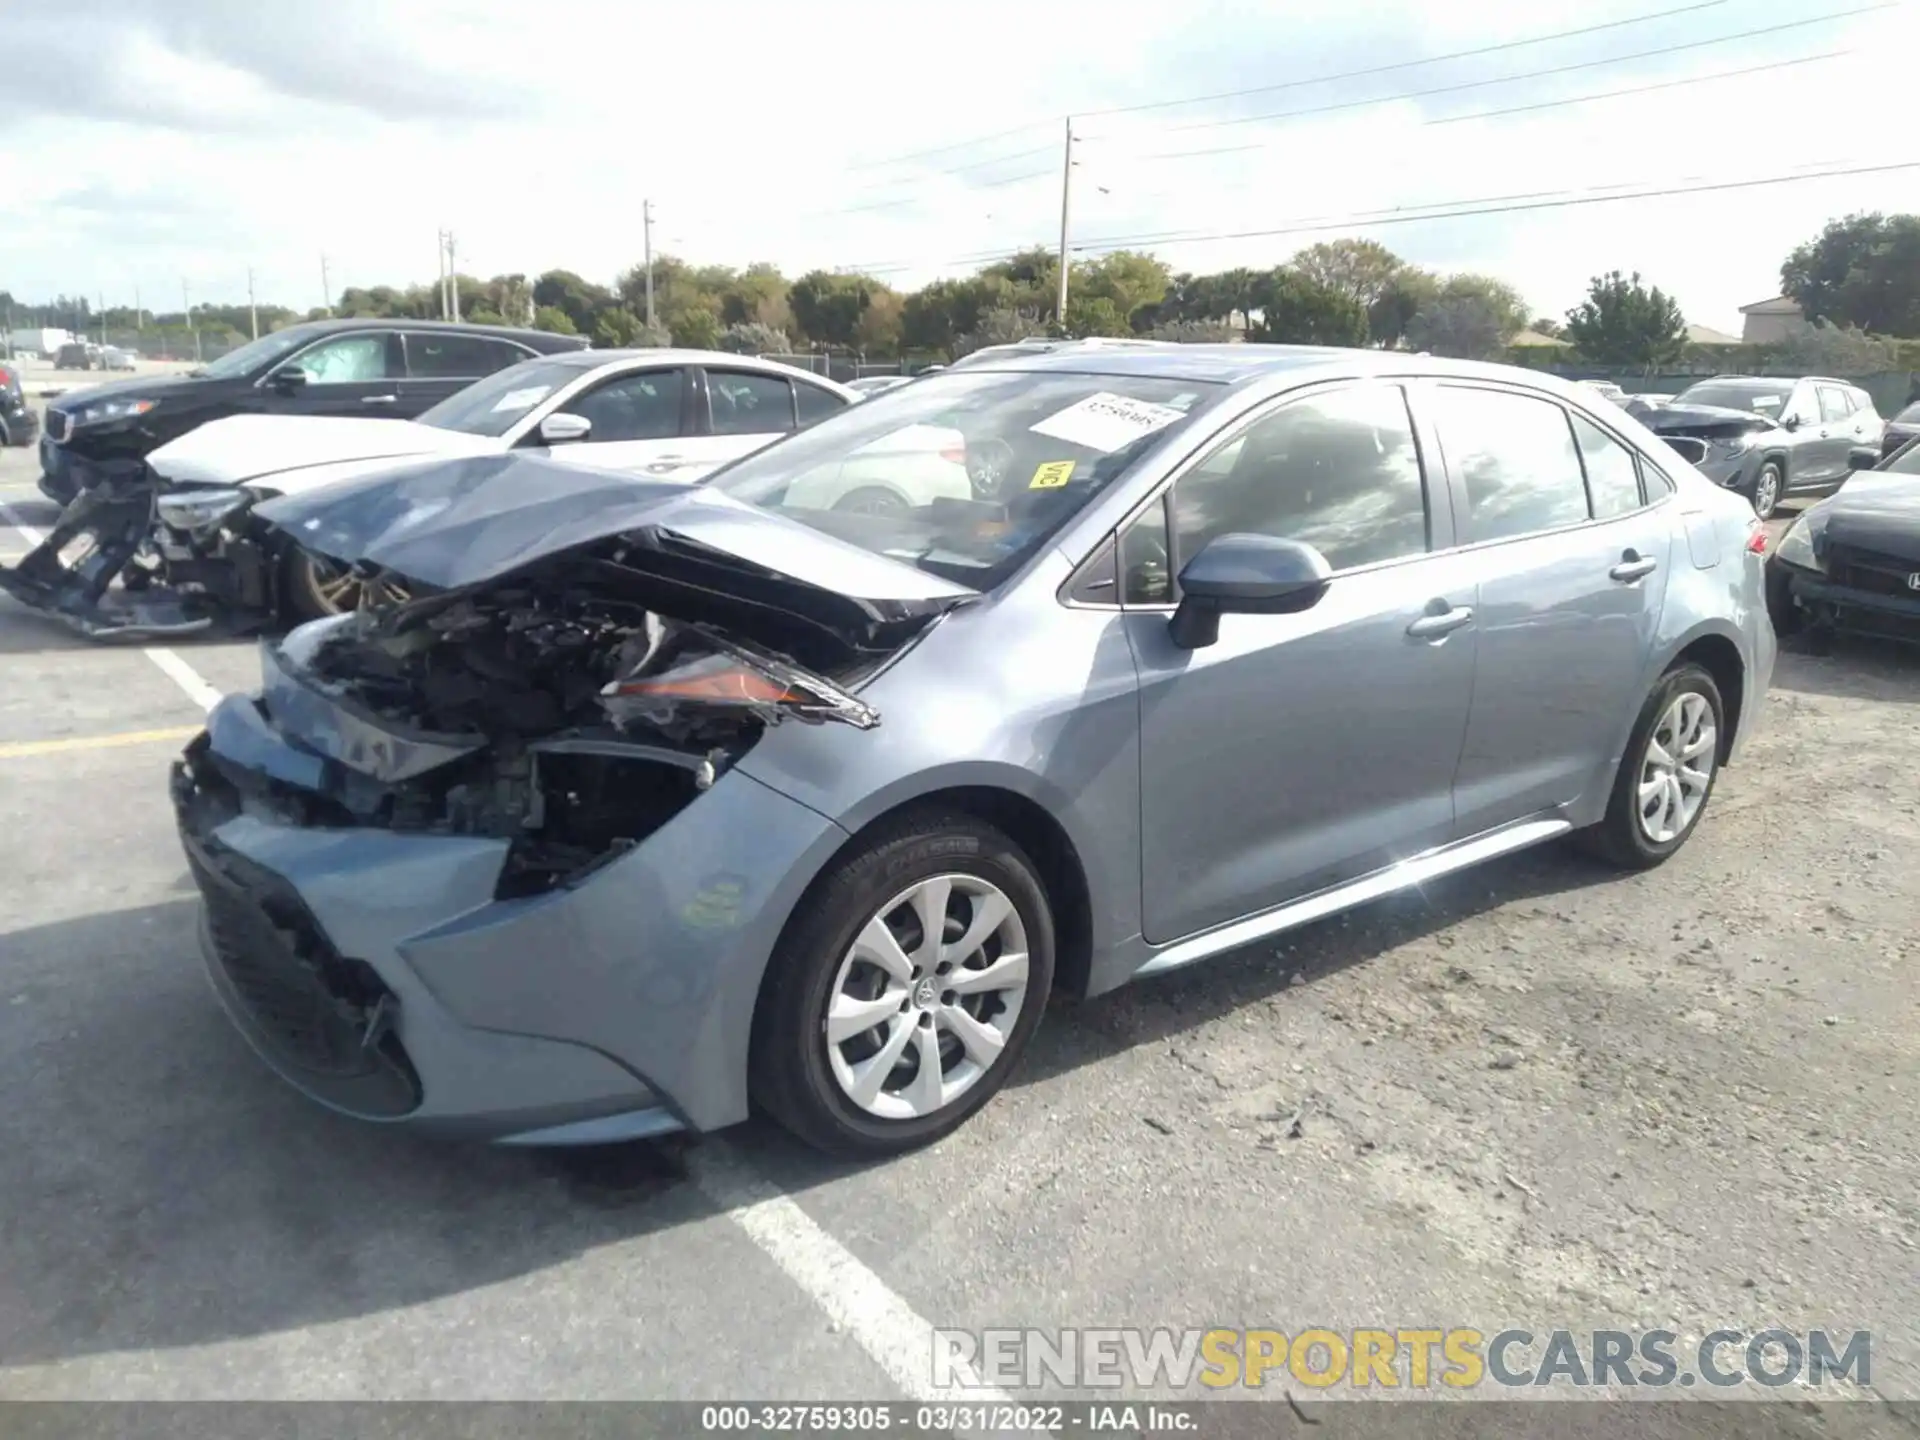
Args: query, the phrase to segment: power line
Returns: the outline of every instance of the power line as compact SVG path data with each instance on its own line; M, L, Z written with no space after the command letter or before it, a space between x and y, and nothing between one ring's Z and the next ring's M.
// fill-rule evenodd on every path
M1841 58L1852 53L1849 49L1811 56L1801 57L1711 74L1562 99L1439 118L1424 122L1427 126L1445 125L1619 98L1779 70Z
M1210 94L1078 112L1083 118L1173 108L1349 80L1504 52L1673 18L1725 5L1729 0L1697 0L1693 3L1607 22L1557 31L1512 41L1350 71L1325 73L1266 85ZM995 140L1037 131L1058 124L1060 117L1054 116L1015 127L932 148L879 159L853 162L848 171L877 169L952 153Z
M1567 208L1654 198L1734 191L1815 180L1920 169L1920 160L1817 170L1802 169L1781 174L1735 181L1688 181L1635 191L1626 190L1633 182L1621 182L1555 198L1531 199L1527 196L1554 192L1535 192L1492 199L1508 203L1481 203L1474 201L1437 201L1413 208L1421 213L1392 210L1370 211L1338 217L1312 217L1285 222L1277 227L1241 231L1147 232L1094 238L1073 246L1074 253L1100 253L1137 245L1161 246L1294 235ZM1009 246L936 261L886 261L846 267L863 273L878 274L938 266L986 263L1001 259L1019 247Z
M1881 0L1866 6L1690 42L1683 42L1622 55L1561 65L1528 72L1389 94L1384 96L1223 120L1195 122L1169 127L1171 132L1221 128L1337 112L1403 100L1422 98L1571 73L1700 49L1800 29L1898 7L1907 0Z
M1369 77L1427 65L1481 56L1663 20L1720 6L1728 0L1701 0L1697 3L1523 39L1390 64L1297 79L1275 84L1173 100L1160 101L1080 112L1086 117L1164 109Z

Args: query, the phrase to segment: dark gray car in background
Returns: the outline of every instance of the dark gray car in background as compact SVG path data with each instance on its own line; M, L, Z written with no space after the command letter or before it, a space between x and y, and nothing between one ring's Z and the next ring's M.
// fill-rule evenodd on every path
M1867 392L1845 381L1824 377L1721 376L1692 385L1664 406L1639 410L1641 422L1664 439L1698 441L1698 446L1679 449L1715 482L1747 497L1761 519L1769 518L1788 494L1824 493L1843 483L1865 451L1879 449L1883 424Z
M181 837L203 897L208 971L233 1020L272 1067L323 1104L362 1117L529 1144L584 1143L735 1124L757 1103L815 1146L846 1154L889 1154L948 1133L1007 1081L1054 991L1086 996L1195 963L1497 855L1571 834L1627 868L1655 867L1683 845L1761 709L1775 653L1763 595L1763 534L1748 505L1693 472L1623 411L1537 373L1381 352L1243 345L1081 349L984 361L878 395L685 488L509 455L434 462L261 506L307 547L409 586L409 602L315 622L263 648L263 691L222 701L173 774ZM912 444L965 452L975 491L881 512L806 509L788 500L863 452Z

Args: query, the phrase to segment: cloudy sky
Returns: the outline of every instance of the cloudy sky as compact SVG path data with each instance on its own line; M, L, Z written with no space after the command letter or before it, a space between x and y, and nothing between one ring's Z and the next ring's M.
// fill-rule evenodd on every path
M1272 265L1316 238L1367 233L1426 266L1488 270L1517 283L1537 311L1558 316L1602 269L1634 269L1678 295L1692 321L1738 331L1738 306L1776 293L1780 259L1830 217L1858 209L1920 210L1920 143L1889 57L1915 54L1920 10L1911 0L1535 0L1523 7L1384 0L724 0L712 6L627 0L0 0L0 287L26 299L63 291L177 309L184 277L196 302L243 299L250 265L262 300L319 304L323 253L339 287L432 280L436 229L456 232L463 270L482 274L563 266L604 281L640 257L642 199L656 207L655 247L702 261L864 267L903 287L974 266L994 251L1058 239L1064 117L1077 116L1072 238L1089 252L1135 243L1188 270ZM1703 186L1910 162L1909 167L1738 190ZM1663 188L1673 196L1538 209L1541 203ZM1436 207L1504 211L1421 221Z

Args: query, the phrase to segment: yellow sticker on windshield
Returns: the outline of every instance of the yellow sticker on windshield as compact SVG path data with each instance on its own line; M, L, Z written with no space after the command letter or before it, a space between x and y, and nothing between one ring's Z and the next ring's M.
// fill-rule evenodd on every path
M1061 488L1068 484L1077 462L1071 460L1042 463L1036 470L1029 484L1029 489L1040 489Z

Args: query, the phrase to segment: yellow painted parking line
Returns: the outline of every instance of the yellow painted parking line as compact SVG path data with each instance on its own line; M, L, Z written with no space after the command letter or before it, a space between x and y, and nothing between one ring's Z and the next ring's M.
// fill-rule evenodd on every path
M0 760L174 741L185 741L199 733L201 726L184 726L92 736L68 737L48 740L0 743Z

